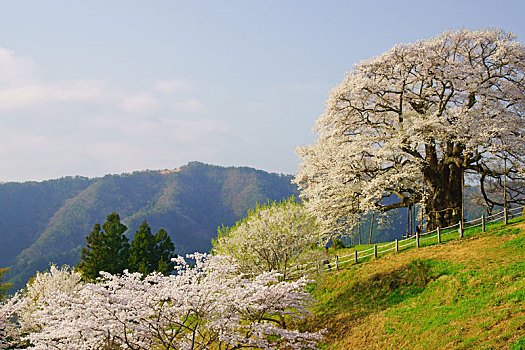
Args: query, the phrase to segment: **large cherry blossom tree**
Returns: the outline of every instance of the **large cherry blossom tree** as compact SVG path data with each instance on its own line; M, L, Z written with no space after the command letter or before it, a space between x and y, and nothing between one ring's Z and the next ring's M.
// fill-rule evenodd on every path
M432 39L397 45L382 55L357 64L330 93L326 108L314 127L319 137L314 145L298 148L297 153L303 159L295 180L299 185L303 197L307 199L307 208L321 218L328 230L344 229L352 225L355 214L373 210L387 211L394 208L407 207L419 201L424 207L430 229L457 223L461 217L462 186L465 176L469 176L468 181L479 181L483 196L490 205L503 205L502 196L496 196L485 190L486 184L500 183L504 175L514 180L509 183L520 184L524 176L525 154L525 48L514 36L498 29L489 29L474 31L464 30L448 31ZM523 196L510 196L516 201L523 200Z

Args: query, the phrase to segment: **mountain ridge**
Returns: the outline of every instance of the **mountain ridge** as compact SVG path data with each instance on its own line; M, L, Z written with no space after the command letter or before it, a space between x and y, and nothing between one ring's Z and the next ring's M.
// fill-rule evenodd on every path
M85 239L95 223L103 223L107 215L114 211L119 213L123 222L128 228L126 234L131 240L143 220L147 220L154 231L164 227L172 239L179 254L210 250L218 225L231 225L258 203L278 200L298 194L296 186L291 183L292 176L267 172L247 167L220 167L197 162L191 162L175 170L149 170L95 178L73 177L37 182L0 184L0 202L16 204L0 206L0 262L0 266L10 266L7 278L16 288L21 286L38 270L46 269L50 263L76 265L80 257L80 248L85 245ZM30 225L22 231L18 230L18 226ZM65 190L60 185L64 183L68 186ZM50 203L45 202L51 197Z

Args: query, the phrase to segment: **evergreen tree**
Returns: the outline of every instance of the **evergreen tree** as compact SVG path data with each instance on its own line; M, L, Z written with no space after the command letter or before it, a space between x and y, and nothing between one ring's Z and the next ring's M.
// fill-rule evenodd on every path
M122 272L128 268L129 254L129 245L128 240L124 233L127 229L126 225L121 224L119 214L114 212L107 216L106 222L102 225L104 241L105 267L104 271L114 274L117 274Z
M104 246L103 237L101 231L101 225L97 223L94 225L93 229L87 237L86 235L86 247L82 248L81 253L81 261L77 267L85 280L93 280L97 278L99 271L103 270L102 266L104 262L103 253L103 244Z
M177 254L175 254L175 248L173 243L167 233L163 228L160 228L155 237L155 251L154 256L157 260L153 261L156 271L163 273L165 276L172 272L174 268L174 264L171 259L177 257Z
M173 269L175 264L170 260L177 256L174 252L175 248L170 238L165 230L162 227L155 236L151 233L151 229L147 222L148 221L144 221L135 236L131 244L129 265L130 271L140 272L145 275L157 271L167 276Z
M117 274L128 268L129 254L129 245L128 240L124 233L127 229L126 225L121 224L119 215L114 212L107 216L106 222L100 228L100 224L96 224L90 235L86 237L87 245L82 251L81 261L77 267L85 280L93 280L97 278L100 271L105 271L113 274Z
M87 246L82 249L81 261L78 266L84 280L92 281L99 277L99 272L104 271L114 274L122 273L126 268L133 272L139 272L145 275L157 271L167 275L174 269L174 263L170 260L177 256L174 252L174 245L165 230L161 228L156 235L152 234L151 229L146 220L141 225L130 245L124 233L128 228L121 223L118 213L110 213L103 225L95 224L93 230L86 238Z
M129 270L135 272L140 272L145 275L154 271L157 267L156 248L155 250L156 243L154 235L151 233L151 229L146 220L145 220L140 227L133 240L131 243L129 263Z

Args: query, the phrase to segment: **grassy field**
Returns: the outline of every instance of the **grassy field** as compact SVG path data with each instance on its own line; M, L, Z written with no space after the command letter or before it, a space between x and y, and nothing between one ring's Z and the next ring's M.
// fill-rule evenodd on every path
M318 302L313 309L314 317L303 324L301 328L310 330L327 329L322 349L525 349L525 223L522 218L512 220L507 227L497 223L487 227L487 232L483 234L479 228L466 231L464 239L459 240L457 233L452 232L443 236L444 244L436 245L430 240L422 241L422 247L417 249L413 246L397 253L391 253L357 264L344 264L339 271L325 272L311 288L312 293ZM337 251L340 256L346 255L345 251Z

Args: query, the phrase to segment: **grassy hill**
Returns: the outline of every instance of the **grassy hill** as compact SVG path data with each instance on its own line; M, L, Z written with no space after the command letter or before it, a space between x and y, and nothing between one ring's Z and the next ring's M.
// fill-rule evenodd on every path
M443 244L425 246L389 254L357 264L345 264L337 271L326 272L310 290L319 302L313 309L314 318L302 325L309 330L328 329L322 349L525 349L525 223L522 218L512 219L508 226L493 223L484 234L478 229L467 231L464 239L451 238Z

